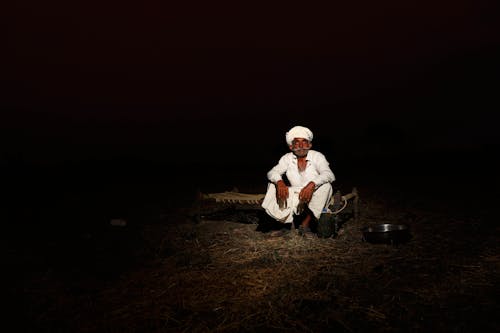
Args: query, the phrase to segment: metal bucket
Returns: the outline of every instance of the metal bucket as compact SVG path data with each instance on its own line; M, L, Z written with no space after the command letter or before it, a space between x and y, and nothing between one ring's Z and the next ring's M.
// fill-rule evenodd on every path
M404 243L410 240L411 236L409 226L404 224L378 224L380 225L369 226L362 229L363 236L363 240L372 243L378 243L397 244Z

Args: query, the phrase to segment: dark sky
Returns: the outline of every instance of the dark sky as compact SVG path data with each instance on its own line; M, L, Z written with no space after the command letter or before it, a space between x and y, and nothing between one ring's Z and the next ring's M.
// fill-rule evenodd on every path
M193 149L199 143L221 146L223 151L252 153L283 148L285 131L297 124L308 126L315 132L317 145L327 150L340 152L352 149L364 153L387 148L397 141L421 149L450 148L499 144L493 115L498 109L499 74L498 1L427 1L356 1L319 4L264 3L168 1L121 2L117 1L15 1L1 14L4 27L2 85L2 148L8 157L18 154L37 160L91 154L98 147L124 152L145 151L153 155L175 150Z

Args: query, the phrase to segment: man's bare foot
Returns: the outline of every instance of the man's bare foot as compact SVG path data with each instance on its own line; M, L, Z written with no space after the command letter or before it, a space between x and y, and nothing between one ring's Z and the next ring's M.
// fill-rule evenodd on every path
M311 239L316 238L316 236L311 230L309 227L305 227L301 225L299 228L299 235L307 239Z
M312 219L312 214L309 212L304 218L301 223L298 230L298 234L303 237L310 239L315 237L316 235L311 231L310 227L310 223Z

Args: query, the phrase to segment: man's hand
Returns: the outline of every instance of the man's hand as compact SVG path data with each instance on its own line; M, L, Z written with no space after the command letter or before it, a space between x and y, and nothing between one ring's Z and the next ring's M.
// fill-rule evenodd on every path
M309 203L311 199L315 189L315 183L311 181L303 188L302 189L299 194L299 200L302 202Z
M276 185L277 185L277 199L282 201L286 201L289 195L289 193L288 188L283 180L279 180Z

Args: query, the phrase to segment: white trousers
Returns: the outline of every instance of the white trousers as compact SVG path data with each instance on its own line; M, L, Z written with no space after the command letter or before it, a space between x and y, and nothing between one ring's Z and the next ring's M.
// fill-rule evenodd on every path
M276 185L272 183L269 183L265 197L261 206L265 209L266 213L278 221L285 223L293 223L293 215L299 215L298 208L300 202L299 198L299 194L303 187L289 187L289 195L287 199L286 207L280 208L277 201L276 190ZM323 210L328 204L333 193L332 184L327 183L322 185L314 191L311 200L307 206L314 215L316 219L319 219Z

